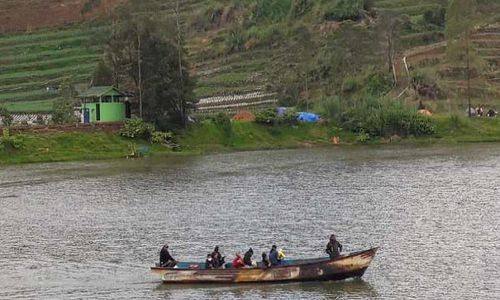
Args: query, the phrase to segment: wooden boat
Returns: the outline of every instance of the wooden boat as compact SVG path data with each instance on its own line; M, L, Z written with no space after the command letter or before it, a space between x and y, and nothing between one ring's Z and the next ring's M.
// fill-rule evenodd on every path
M336 280L343 280L349 278L363 276L374 257L378 248L371 248L373 249L346 254L333 259L323 258L296 260L286 260L282 262L282 265L268 268L263 267L245 268L205 269L203 263L178 263L175 268L151 267L152 272L159 275L164 283L183 283L187 284L202 283L252 283L275 282L319 281Z

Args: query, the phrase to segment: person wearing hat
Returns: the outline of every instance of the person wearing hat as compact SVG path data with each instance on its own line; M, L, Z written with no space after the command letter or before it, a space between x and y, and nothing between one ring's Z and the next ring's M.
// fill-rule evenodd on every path
M169 247L166 243L162 248L160 252L160 267L171 268L176 267L174 266L178 263L177 262L170 254L168 250L170 248Z
M342 251L342 244L339 243L336 239L335 235L333 233L330 237L330 239L326 247L326 253L329 255L330 259L333 259L339 256Z

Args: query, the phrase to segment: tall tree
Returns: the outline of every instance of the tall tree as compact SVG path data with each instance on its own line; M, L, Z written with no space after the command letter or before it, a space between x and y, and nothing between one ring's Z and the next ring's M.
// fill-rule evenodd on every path
M97 66L92 75L92 80L91 85L94 86L107 86L115 84L114 83L112 67L111 69L104 61L100 61Z
M132 0L120 8L113 25L112 36L106 50L108 59L114 71L116 80L134 88L139 98L139 108L140 114L145 120L155 122L159 127L164 127L169 123L184 124L186 119L186 112L189 104L193 102L193 92L194 84L189 75L188 66L184 59L184 49L182 45L181 25L177 12L174 19L167 19L156 13L159 11L158 2L154 0L141 1ZM177 5L173 11L178 11ZM175 30L164 30L167 28Z
M450 63L464 69L467 83L467 98L468 114L470 118L472 114L471 95L471 84L472 68L478 68L480 64L478 55L475 55L475 50L470 39L475 26L477 23L477 0L451 0L448 7L447 16L446 32L447 42L447 57Z

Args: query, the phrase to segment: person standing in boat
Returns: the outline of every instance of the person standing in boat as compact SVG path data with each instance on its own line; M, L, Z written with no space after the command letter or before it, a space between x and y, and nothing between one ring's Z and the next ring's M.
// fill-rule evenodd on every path
M338 257L342 251L342 244L340 244L336 239L336 237L333 233L330 237L330 239L326 247L326 252L329 256L331 260L332 259Z
M251 248L244 254L244 258L243 261L245 265L251 267L253 266L252 257L254 253L252 248Z
M279 255L277 250L277 246L276 245L272 245L271 251L269 253L269 260L271 264L271 266L276 266L281 264L281 259L279 259Z
M166 243L162 248L160 252L160 267L173 268L177 263L177 262L170 254L168 250L169 247Z
M213 265L216 267L214 268L219 268L223 266L224 262L224 258L219 251L219 246L215 246L214 250L211 255L213 260Z

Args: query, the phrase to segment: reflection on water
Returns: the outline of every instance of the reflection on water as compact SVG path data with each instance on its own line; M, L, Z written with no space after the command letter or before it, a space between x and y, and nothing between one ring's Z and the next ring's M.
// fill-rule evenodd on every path
M484 144L480 145L441 147L353 147L236 153L219 155L110 161L106 162L42 164L2 167L0 175L0 299L82 299L249 298L288 299L292 298L347 299L465 298L496 299L500 298L500 282L498 270L500 263L500 202L498 198L500 183L500 146ZM229 260L237 252L253 247L256 253L266 252L273 243L283 247L290 258L304 258L322 256L328 237L332 232L336 233L348 252L376 246L382 246L362 280L340 282L227 286L162 286L148 268L156 262L160 246L167 241L178 260L201 260L217 243Z
M260 298L286 299L291 295L301 295L301 298L332 299L356 299L377 298L376 290L368 283L361 279L355 279L339 282L314 282L298 283L276 284L254 284L232 285L174 285L158 284L156 288L157 292L169 298L197 298L199 297L216 299L221 297L228 298L243 298L247 297Z

